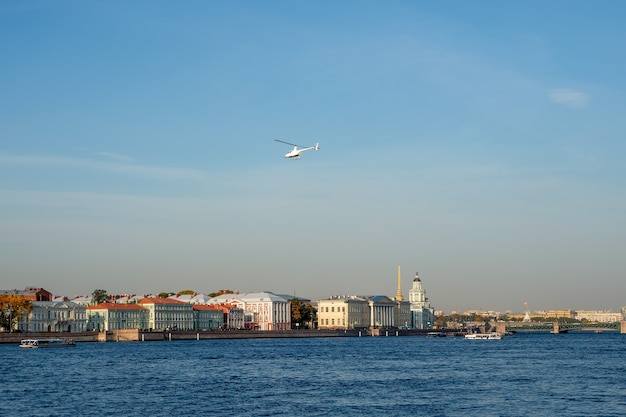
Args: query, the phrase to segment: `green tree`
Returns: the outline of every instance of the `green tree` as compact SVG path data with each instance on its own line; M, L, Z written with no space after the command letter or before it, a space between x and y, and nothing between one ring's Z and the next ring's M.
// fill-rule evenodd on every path
M103 303L108 301L109 297L106 290L101 289L97 289L93 291L92 296L92 303L96 305L99 304Z
M5 330L12 331L23 315L32 311L32 303L22 297L17 295L10 294L8 295L0 295L0 327L4 328Z
M221 289L219 291L207 294L208 296L212 298L216 297L220 295L227 294L234 294L234 291L230 290L225 290Z
M291 319L292 327L301 328L309 328L311 322L315 319L316 315L316 310L311 304L305 303L298 299L295 298L290 300L291 304Z

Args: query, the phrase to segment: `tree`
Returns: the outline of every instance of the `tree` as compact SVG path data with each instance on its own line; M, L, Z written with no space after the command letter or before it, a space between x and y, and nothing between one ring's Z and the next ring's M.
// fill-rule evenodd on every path
M184 290L177 293L180 295L191 295L196 294L196 292L192 290Z
M0 327L12 331L15 326L24 314L28 314L32 309L32 303L20 296L10 294L12 295L0 295Z
M97 289L93 291L92 296L92 303L96 305L103 303L108 301L109 297L106 290L101 289Z
M212 298L225 294L234 294L234 291L230 290L225 290L221 289L219 291L207 294L208 296Z
M292 326L299 328L309 328L309 324L315 319L316 314L316 310L312 305L305 303L298 299L295 298L290 300L291 304L291 320Z

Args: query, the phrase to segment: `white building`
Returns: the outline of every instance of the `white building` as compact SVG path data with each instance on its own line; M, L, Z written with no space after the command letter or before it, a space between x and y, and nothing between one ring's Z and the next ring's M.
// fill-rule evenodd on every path
M578 320L586 320L590 322L606 323L619 322L622 320L622 313L617 312L603 311L593 311L577 310L574 314L574 318Z
M30 313L22 318L18 324L18 329L24 332L81 332L86 330L86 311L85 306L68 301L31 301L32 309Z
M424 290L418 273L416 272L412 287L409 291L409 300L412 319L412 327L418 329L429 329L434 325L435 319L435 315L434 308L432 308Z
M224 294L213 298L207 303L212 304L231 304L244 311L244 327L247 329L268 331L267 330L291 330L291 302L273 293L265 292L238 294Z

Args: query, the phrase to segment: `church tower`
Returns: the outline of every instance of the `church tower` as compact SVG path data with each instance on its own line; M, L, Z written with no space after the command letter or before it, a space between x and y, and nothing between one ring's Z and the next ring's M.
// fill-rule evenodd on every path
M398 265L398 276L397 278L398 282L398 286L397 293L395 299L398 301L403 301L404 299L401 288L401 276L400 265Z

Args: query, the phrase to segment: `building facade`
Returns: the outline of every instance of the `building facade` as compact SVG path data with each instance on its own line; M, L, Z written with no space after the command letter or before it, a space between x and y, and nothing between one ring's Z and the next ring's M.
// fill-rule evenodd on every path
M291 302L271 292L260 292L258 293L234 294L224 294L209 300L209 304L230 304L244 311L244 329L268 331L271 330L291 330Z
M317 302L318 329L347 329L366 328L370 326L369 304L365 298L354 296L335 296Z
M221 309L217 309L213 306L200 304L192 304L194 316L195 330L215 330L224 328L224 314Z
M333 296L317 302L318 328L323 329L348 329L386 327L409 327L411 321L410 302L394 300L386 296L380 295L371 297L349 296Z
M429 329L433 327L435 320L435 313L434 308L432 308L427 297L418 273L416 272L412 287L409 291L409 297L411 320L411 327L417 329Z
M145 329L149 328L149 310L141 305L135 304L120 304L108 302L86 307L87 315L87 330L92 331L109 331L116 330Z
M46 290L42 288L27 287L23 290L16 290L18 289L10 290L0 290L0 295L17 295L25 299L25 300L33 302L38 301L53 301L53 297L51 293ZM63 301L62 299L58 301Z
M575 319L580 320L585 320L590 322L607 323L614 322L618 322L622 320L622 314L614 312L606 311L595 311L577 310L574 315Z
M32 309L28 314L21 318L18 324L18 330L25 332L81 332L86 330L86 310L84 306L68 301L31 301Z
M147 329L166 330L194 330L194 311L192 305L175 300L164 298L143 298L138 301L138 304L148 309L149 312Z

